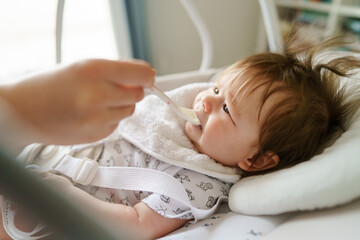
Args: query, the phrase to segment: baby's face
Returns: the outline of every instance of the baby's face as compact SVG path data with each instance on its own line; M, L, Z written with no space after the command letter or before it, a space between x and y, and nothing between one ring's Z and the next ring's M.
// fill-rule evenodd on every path
M199 93L196 97L193 103L193 108L201 123L200 127L189 122L186 123L185 130L187 135L201 153L206 154L221 163L227 166L238 166L241 168L245 160L252 157L258 153L258 138L260 127L260 123L258 118L258 114L260 106L261 97L265 87L260 87L255 90L251 94L245 93L241 101L235 104L231 102L234 93L228 89L225 83L230 76L226 76L216 82L215 86ZM262 111L266 111L267 104L265 104ZM250 93L251 88L246 90Z

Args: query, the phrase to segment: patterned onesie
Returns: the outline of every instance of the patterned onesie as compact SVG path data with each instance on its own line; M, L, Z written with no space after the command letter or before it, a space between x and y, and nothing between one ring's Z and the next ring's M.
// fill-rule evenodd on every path
M145 153L121 137L120 139L105 141L104 146L104 150L99 160L99 165L104 166L111 166L134 167L154 169L167 173L175 177L184 187L188 195L191 204L195 207L201 209L210 209L216 204L220 196L227 196L231 185L230 183L225 183L219 180L197 172L163 162ZM102 200L114 203L119 203L132 206L142 201L148 206L159 214L165 217L172 218L192 219L195 216L188 212L189 208L168 196L148 192L138 191L118 190L88 186L76 185L80 188L86 191L95 197Z

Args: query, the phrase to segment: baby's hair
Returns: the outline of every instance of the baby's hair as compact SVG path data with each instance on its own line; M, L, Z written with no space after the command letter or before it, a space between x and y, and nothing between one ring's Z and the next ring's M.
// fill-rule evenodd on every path
M309 159L319 152L328 141L333 138L339 128L343 129L343 125L349 117L359 106L359 97L349 100L345 85L340 80L350 76L354 69L360 68L360 61L353 56L338 53L337 57L332 54L322 53L322 62L315 60L317 54L332 47L344 44L340 35L324 39L319 43L307 40L299 31L294 29L286 38L284 44L284 49L282 53L274 53L268 52L254 55L239 61L223 72L233 76L229 86L238 90L234 97L234 101L238 101L242 95L240 89L247 91L251 85L252 92L261 86L265 86L258 117L260 121L261 110L267 100L274 95L280 96L274 103L266 116L261 116L264 120L261 124L259 135L259 152L251 159L254 163L264 152L271 151L278 155L280 159L279 164L269 171L273 171L289 167ZM241 77L247 81L239 85L237 80ZM323 61L327 57L327 64Z

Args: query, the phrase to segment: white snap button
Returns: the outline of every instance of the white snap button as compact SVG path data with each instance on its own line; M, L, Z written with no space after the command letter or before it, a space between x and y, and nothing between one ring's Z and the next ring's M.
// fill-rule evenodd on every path
M50 146L47 146L42 150L40 154L40 158L44 160L55 156L57 154L58 150L58 146L52 145L48 145Z

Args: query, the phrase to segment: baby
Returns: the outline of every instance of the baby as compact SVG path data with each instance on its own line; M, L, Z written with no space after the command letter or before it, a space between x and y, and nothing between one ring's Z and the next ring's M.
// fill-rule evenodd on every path
M314 63L315 54L339 43L336 39L327 39L321 45L301 40L294 31L286 40L283 54L271 53L264 53L251 56L237 62L225 70L211 87L196 92L192 105L202 125L194 125L189 122L179 123L180 129L187 138L181 146L183 152L194 153L194 158L204 159L205 165L211 160L219 164L210 170L201 171L199 165L194 167L191 159L183 164L175 161L173 156L164 156L153 150L151 146L159 143L153 140L148 143L138 142L136 138L116 135L110 137L98 145L80 147L72 156L76 158L86 157L97 160L100 166L119 166L151 169L169 174L183 185L193 209L172 196L149 191L112 189L76 184L76 187L69 181L58 175L48 174L43 178L55 184L59 182L56 186L69 198L82 204L110 224L120 223L131 233L140 238L158 238L182 226L191 219L200 219L192 209L210 210L215 209L222 200L226 200L231 184L240 179L232 177L240 170L243 175L260 174L285 168L309 159L330 139L356 106L358 100L346 101L344 89L340 87L338 76L347 76L348 72L360 67L359 61L351 56L335 58L326 63ZM158 148L167 150L172 141L183 141L181 136L164 142ZM146 119L140 119L134 129L141 126L143 121L146 125ZM43 150L43 160L47 157ZM184 154L184 160L189 155Z

